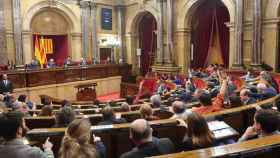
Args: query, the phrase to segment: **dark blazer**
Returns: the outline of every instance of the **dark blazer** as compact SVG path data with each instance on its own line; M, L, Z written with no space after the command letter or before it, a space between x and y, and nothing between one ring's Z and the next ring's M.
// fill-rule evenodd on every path
M163 139L154 138L152 142L149 142L141 145L136 148L135 148L128 152L121 155L120 158L141 158L155 156L159 155L170 154L174 152L175 151L174 146L170 139L168 138L161 138Z
M9 80L6 81L9 83L5 84L4 85L4 81L2 79L0 82L0 92L1 94L9 92L12 93L13 91L13 85L11 81Z

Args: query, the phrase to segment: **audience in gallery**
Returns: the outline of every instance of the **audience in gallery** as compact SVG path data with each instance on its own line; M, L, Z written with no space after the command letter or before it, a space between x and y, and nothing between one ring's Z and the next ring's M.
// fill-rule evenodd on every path
M174 146L170 139L166 138L162 138L160 139L152 136L153 130L150 126L150 125L147 120L142 119L138 119L138 120L133 121L130 126L130 138L134 143L136 147L132 149L132 150L121 155L120 158L142 158L147 157L160 155L173 153L175 151Z
M25 124L25 122L23 118L24 117L22 113L18 112L11 112L5 114L0 117L0 137L4 138L4 142L0 145L0 152L2 156L5 155L5 157L14 158L32 158L30 157L39 158L53 158L54 156L52 150L52 143L49 142L48 138L43 146L44 151L37 147L32 147L24 143L24 137L28 129L27 128Z
M239 140L239 142L245 141L251 139L273 135L278 134L280 134L279 130L279 112L271 109L259 109L261 110L257 110L254 116L254 123L252 126L248 127L244 134L243 134Z
M106 107L102 109L102 111L103 121L97 124L100 125L108 125L117 124L126 123L127 121L123 118L118 118L116 114L115 114L113 109L111 108L113 107L107 106Z
M148 121L159 120L160 118L156 116L153 115L153 111L152 107L148 104L143 104L142 106L141 104L140 110L141 118L142 118Z
M106 149L103 143L100 138L91 133L91 126L90 122L86 119L77 119L70 123L66 130L65 135L63 138L60 149L59 153L59 157L62 158L105 158L106 156Z

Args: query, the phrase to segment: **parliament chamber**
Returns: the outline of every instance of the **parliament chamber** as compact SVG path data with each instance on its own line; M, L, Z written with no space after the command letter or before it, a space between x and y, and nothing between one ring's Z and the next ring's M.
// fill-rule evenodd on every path
M280 158L280 26L280 0L0 0L0 158L142 158L146 157L157 158Z

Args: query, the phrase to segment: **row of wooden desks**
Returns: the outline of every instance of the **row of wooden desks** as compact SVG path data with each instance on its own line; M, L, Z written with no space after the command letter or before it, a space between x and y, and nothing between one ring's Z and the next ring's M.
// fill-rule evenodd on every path
M96 79L109 77L116 76L122 76L124 79L131 75L131 65L125 64L107 64L105 65L101 64L98 65L92 65L85 67L78 67L58 68L50 69L28 70L21 70L7 71L3 71L2 74L4 73L8 74L9 79L13 82L15 88L21 88L30 87L43 86L53 84L57 84L71 82L79 81Z
M109 158L118 157L123 153L128 151L132 149L133 144L129 138L129 128L130 124L120 124L118 125L110 125L96 126L92 126L91 130L98 136L100 136L105 145L107 149L107 153ZM170 138L174 143L176 147L181 143L186 132L186 127L178 126L176 120L167 119L165 120L151 121L150 123L153 130L153 135L157 137L165 137ZM65 132L65 128L48 128L44 129L36 129L29 131L27 135L30 141L39 141L41 144L49 136L55 145L54 151L56 154L60 146L60 142ZM210 128L218 140L223 140L229 138L237 139L239 133L237 132L229 126L223 122L216 121L209 123ZM223 124L221 125L216 125L216 127L211 127L215 124ZM222 135L222 131L226 131L224 130L229 130L223 134Z

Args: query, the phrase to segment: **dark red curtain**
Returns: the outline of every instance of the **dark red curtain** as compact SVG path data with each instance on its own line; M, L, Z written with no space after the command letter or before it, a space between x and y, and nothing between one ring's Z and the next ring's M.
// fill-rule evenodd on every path
M156 51L156 47L157 39L155 31L156 31L157 27L156 21L152 14L148 13L145 15L144 15L139 24L139 45L141 49L141 65L140 69L141 73L143 76L148 72L149 72L150 68L153 63L155 55L154 52Z
M204 67L206 62L211 38L211 32L214 30L219 32L220 45L221 45L223 60L225 64L225 66L228 66L229 58L229 30L225 24L225 23L230 21L228 10L220 0L207 0L198 7L192 19L192 24L191 43L192 43L194 47L193 52L193 60L190 65L194 68L199 68ZM212 28L217 26L213 25L215 12L216 12L217 22L219 31Z
M50 58L53 58L58 66L62 66L64 64L64 60L67 58L68 54L68 40L67 35L37 35L40 40L41 37L45 38L54 40L53 41L53 54L47 54L47 56L48 62ZM35 46L35 40L36 36L34 33L33 38L33 46Z

